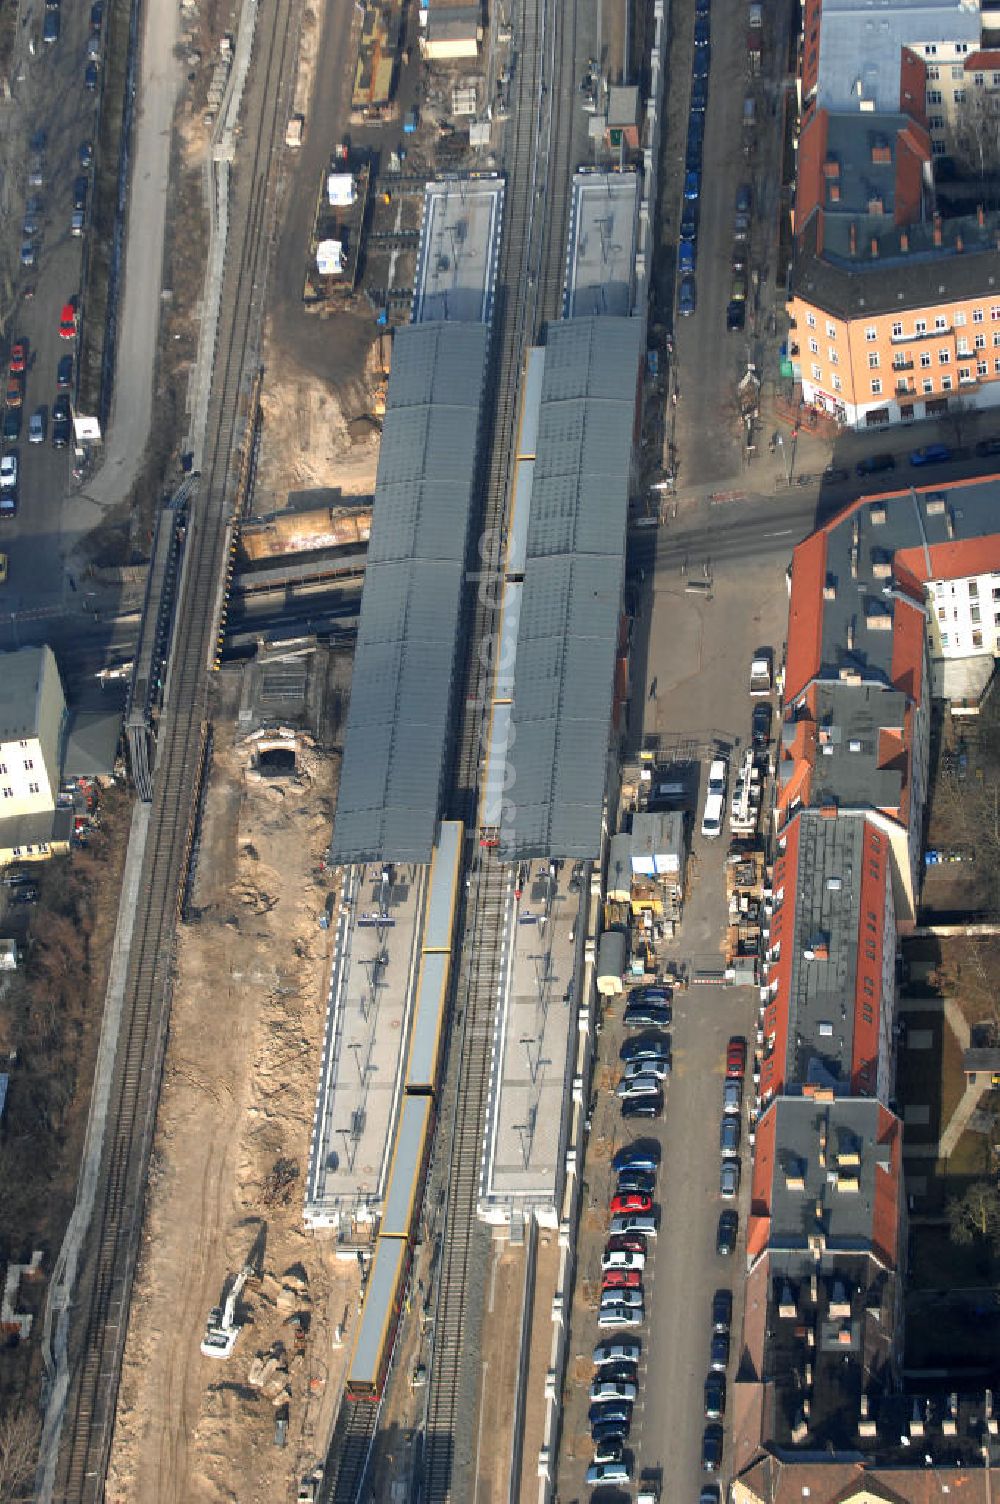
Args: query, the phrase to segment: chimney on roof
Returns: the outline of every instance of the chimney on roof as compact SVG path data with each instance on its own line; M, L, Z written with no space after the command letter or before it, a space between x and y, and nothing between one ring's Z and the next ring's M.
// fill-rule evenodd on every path
M937 247L942 246L942 223L940 213L933 214L933 244Z
M848 651L853 652L855 641L855 624L853 615L847 625L846 643Z
M955 247L956 253L961 253L964 249L964 244L962 235L960 233L956 235Z
M905 254L909 252L909 239L907 230L902 230L900 234L900 251Z
M980 203L977 207L977 220L978 224L981 229L985 227L985 214L984 205Z
M872 259L877 259L879 254L879 245L877 237L872 236L870 242L870 251Z
M851 257L857 255L857 228L856 223L852 221L849 228L849 249Z
M828 1138L827 1135L827 1122L825 1116L821 1118L819 1126L819 1163L822 1168L826 1168L826 1159Z

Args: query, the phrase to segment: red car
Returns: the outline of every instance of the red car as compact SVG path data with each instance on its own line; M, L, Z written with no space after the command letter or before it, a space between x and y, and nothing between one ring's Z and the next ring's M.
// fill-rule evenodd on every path
M745 1074L747 1049L745 1039L733 1035L728 1044L726 1062L726 1075L730 1078L742 1080Z
M74 339L77 333L77 313L73 303L68 303L62 306L59 325L59 334L61 338L69 340Z
M628 1252L646 1255L648 1251L647 1241L644 1236L637 1234L628 1234L613 1237L608 1239L605 1249L605 1253L618 1252Z
M610 1209L612 1215L635 1212L640 1213L647 1213L651 1211L653 1206L653 1200L650 1195L637 1192L617 1193L611 1200Z
M9 368L10 374L21 374L25 372L26 367L27 349L25 341L21 340L14 343L11 349Z
M602 1290L617 1289L641 1289L641 1271L635 1270L612 1269L605 1272L602 1279Z

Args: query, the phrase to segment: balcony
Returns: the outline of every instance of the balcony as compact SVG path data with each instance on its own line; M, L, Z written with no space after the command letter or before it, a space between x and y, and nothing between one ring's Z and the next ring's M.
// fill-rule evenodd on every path
M914 397L917 395L915 386L904 381L896 383L895 394L898 397Z
M913 360L904 360L894 359L892 367L893 371L910 371L914 369L914 364Z
M933 339L946 338L952 334L953 329L949 326L944 328L936 328L919 331L904 332L899 334L891 333L891 343L894 344L918 342Z

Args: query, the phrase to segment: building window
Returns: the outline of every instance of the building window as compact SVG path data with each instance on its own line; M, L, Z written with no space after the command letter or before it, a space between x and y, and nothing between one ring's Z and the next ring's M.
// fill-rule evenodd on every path
M964 337L960 337L957 342L957 354L960 356L966 356L970 353L970 349L968 339Z
M944 156L946 153L946 142L938 136L932 140L932 151L934 156Z
M992 77L992 86L995 88L1000 88L1000 73L993 72Z
M828 321L826 324L826 333L829 338L835 339L837 334L837 329L836 325Z
M893 338L900 338L903 334L903 327L902 322L893 322L891 333Z
M927 89L927 102L931 105L941 105L943 101L943 97L941 91L936 89Z
M955 50L957 54L962 55L966 54L968 50L968 44L963 42L955 44Z
M1000 602L1000 588L994 587L992 591L992 597L995 602Z
M1000 375L1000 358L994 358L994 374Z
M965 89L955 89L953 97L953 102L956 104L962 104L965 99Z
M983 634L981 630L977 630L972 632L972 642L973 648L981 649L983 645Z
M27 757L24 761L24 767L25 771L29 771L33 770L33 759Z
M922 390L924 394L929 394L933 392L933 380L929 378L923 378L922 383Z
M944 348L943 348L938 351L939 364L943 366L950 364L950 351Z
M978 581L975 579L971 579L966 582L970 599L978 600Z
M926 334L927 328L926 320L916 320L914 326L916 336Z
M837 350L833 347L828 347L828 356L829 362L833 365L839 364L839 356Z
M22 749L27 748L28 744L27 740L20 740L19 745Z
M946 619L946 607L938 607L938 620L943 623Z
M988 362L984 360L979 360L977 363L977 375L980 377L987 377L989 373L988 370Z
M835 374L832 377L832 384L834 391L839 392L842 390L842 383L841 378Z
M936 331L943 331L947 329L947 320L945 316L939 315L935 317L934 327Z
M36 782L30 782L28 788L29 786L29 794L37 794L39 791L39 784Z
M992 337L992 343L994 348L1000 348L1000 331L995 331Z
M942 648L947 648L949 645L949 634L945 632L941 632L940 637Z
M961 65L951 65L951 77L953 82L961 82L963 78L964 70Z
M984 320L984 310L981 308L975 308L972 313L972 323L982 323Z
M958 311L954 314L952 322L954 327L963 327L967 324L966 314L962 311Z
M818 341L814 338L810 338L809 343L809 349L811 353L815 355L819 353L819 348Z
M928 81L937 82L940 77L940 70L938 66L933 65L927 68L927 75Z
M975 72L973 75L973 82L976 87L983 88L985 81L984 74L981 72Z
M816 319L814 314L810 312L806 316L806 322L809 328L816 328Z
M0 775L6 775L8 770L5 763L0 763Z
M864 332L866 342L875 342L877 338L877 326L867 326ZM998 310L998 317L1000 317L1000 310ZM896 332L895 325L893 331ZM901 333L901 325L900 330Z
M868 359L869 369L878 369L880 364L880 357L878 352L869 352Z
M930 368L932 359L930 351L922 351L920 355L920 364L922 368Z
M981 332L977 332L974 338L974 345L975 349L984 349L986 346L986 338L985 334Z
M822 371L820 365L813 364L811 368L812 379L817 382L822 381Z
M950 375L946 375L941 378L941 387L942 391L951 391L953 386L953 380Z
M958 373L960 384L966 384L972 382L971 368L967 366L965 367L960 367Z
M871 383L871 391L873 396L881 395L882 391L882 381L878 378L874 378Z
M924 47L924 53L925 57L936 56L937 44L926 44Z
M927 118L930 131L943 130L945 126L945 120L943 116L937 115L931 115Z

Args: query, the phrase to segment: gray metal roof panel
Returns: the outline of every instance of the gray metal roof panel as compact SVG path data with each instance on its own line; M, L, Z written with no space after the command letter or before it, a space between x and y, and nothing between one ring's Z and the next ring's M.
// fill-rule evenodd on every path
M434 854L426 908L425 927L422 943L423 949L450 949L451 945L461 858L463 827L459 821L442 821Z
M414 1204L420 1181L429 1120L433 1104L431 1097L421 1096L404 1097L397 1129L390 1176L379 1228L380 1237L407 1239L412 1232Z
M440 1053L450 969L450 951L426 951L421 958L420 974L413 1020L410 1053L407 1068L407 1089L412 1090L420 1088L433 1089L436 1083Z

